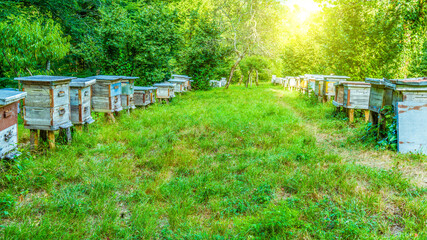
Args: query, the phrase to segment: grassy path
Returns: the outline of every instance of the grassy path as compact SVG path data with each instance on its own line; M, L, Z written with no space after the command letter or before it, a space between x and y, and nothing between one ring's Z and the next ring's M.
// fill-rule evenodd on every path
M426 238L427 204L427 190L406 177L399 168L382 169L356 163L363 154L369 155L375 151L365 151L361 145L347 140L346 136L354 136L356 130L343 121L327 117L331 109L321 105L315 106L291 93L283 93L280 88L263 85L258 88L247 89L234 86L228 91L217 89L206 92L192 92L179 97L170 105L157 105L144 110L138 110L129 116L123 115L117 124L107 124L100 116L87 133L76 134L72 146L61 146L54 152L24 155L15 162L1 164L10 169L0 176L0 236L6 239L207 239L289 238L293 239L370 238L399 239ZM22 141L28 140L27 132L21 128ZM379 152L371 158L382 155L392 156L391 152ZM422 165L424 160L416 160Z

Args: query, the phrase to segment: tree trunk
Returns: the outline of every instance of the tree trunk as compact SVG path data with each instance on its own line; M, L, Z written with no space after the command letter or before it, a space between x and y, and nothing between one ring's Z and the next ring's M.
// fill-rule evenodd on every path
M46 71L48 75L51 70L51 64L50 60L47 60L46 67Z
M240 54L238 58L234 65L232 66L229 77L228 81L225 87L225 89L229 89L228 88L230 84L235 71L243 58L244 58L245 54Z
M256 72L256 86L259 86L259 73L257 69Z
M240 77L238 85L240 86L243 80L243 73Z
M14 68L10 61L7 57L4 50L2 50L3 55L6 60L10 66L14 71L16 75L16 76L21 77L17 75L19 75L16 69L14 69Z
M246 88L248 88L249 83L251 80L251 75L253 70L252 69L249 73L248 71L248 78L246 82Z

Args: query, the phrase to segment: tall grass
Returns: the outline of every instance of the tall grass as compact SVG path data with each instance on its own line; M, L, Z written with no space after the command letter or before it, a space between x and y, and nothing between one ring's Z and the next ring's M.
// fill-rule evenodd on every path
M116 124L108 124L103 117L95 114L96 123L91 125L88 132L75 133L72 146L60 145L57 150L37 153L25 153L15 161L1 163L7 171L0 176L0 236L6 239L158 239L213 239L284 238L307 239L402 238L427 237L426 227L427 213L426 189L417 188L397 171L385 171L344 162L340 156L318 146L315 136L307 126L307 121L315 118L329 128L328 120L340 125L339 121L327 119L331 107L315 106L302 102L297 94L287 93L282 97L278 96L279 87L262 86L250 89L234 86L229 90L217 89L205 92L192 92L178 97L169 105L157 105L135 111L130 115L122 115ZM28 140L28 134L21 126L22 141ZM340 131L355 131L343 124ZM305 111L313 111L312 115L301 115Z

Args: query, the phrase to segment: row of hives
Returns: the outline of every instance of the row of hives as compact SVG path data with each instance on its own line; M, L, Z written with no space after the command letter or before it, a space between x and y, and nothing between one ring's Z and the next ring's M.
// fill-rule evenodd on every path
M313 93L317 96L319 100L325 103L331 100L337 111L345 110L348 115L349 121L354 121L354 111L359 110L363 111L365 117L365 121L369 121L374 125L378 125L381 129L384 116L384 109L388 109L387 106L394 110L394 116L397 121L397 130L398 148L400 152L416 152L427 153L427 112L427 78L395 79L374 79L368 78L363 82L348 81L351 78L344 76L322 75L303 75L305 76L280 78L273 76L272 83L283 85L285 89L298 91L309 94Z
M93 123L92 112L98 112L105 113L107 119L114 122L117 115L123 111L129 112L138 106L143 107L152 104L157 101L164 101L168 103L177 93L184 92L191 90L191 78L187 76L175 75L167 82L155 84L151 87L145 87L135 86L134 82L138 77L114 76L107 76L103 75L83 78L56 76L36 76L16 78L22 91L15 89L0 89L0 158L6 157L10 158L15 156L18 139L17 123L21 99L23 104L22 113L25 128L30 130L30 143L32 148L37 147L40 142L47 142L50 148L55 148L55 131L59 131L61 136L69 142L71 141L71 127L81 130L89 124Z

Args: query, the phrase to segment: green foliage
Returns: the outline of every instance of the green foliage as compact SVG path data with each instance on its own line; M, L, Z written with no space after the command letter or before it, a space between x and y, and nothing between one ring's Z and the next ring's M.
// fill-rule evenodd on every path
M360 137L361 141L368 143L375 144L376 148L385 149L389 149L397 152L397 125L396 116L394 112L394 108L391 106L385 106L381 111L382 116L378 124L374 125L371 123L367 124L365 130L362 134L364 135Z
M31 21L21 17L10 16L7 21L2 21L0 24L0 47L2 52L3 65L8 65L11 72L7 73L10 76L19 75L24 72L38 71L40 65L46 65L47 61L53 60L51 61L62 59L70 50L69 38L63 37L60 25L55 23L53 20L40 18L36 20Z

